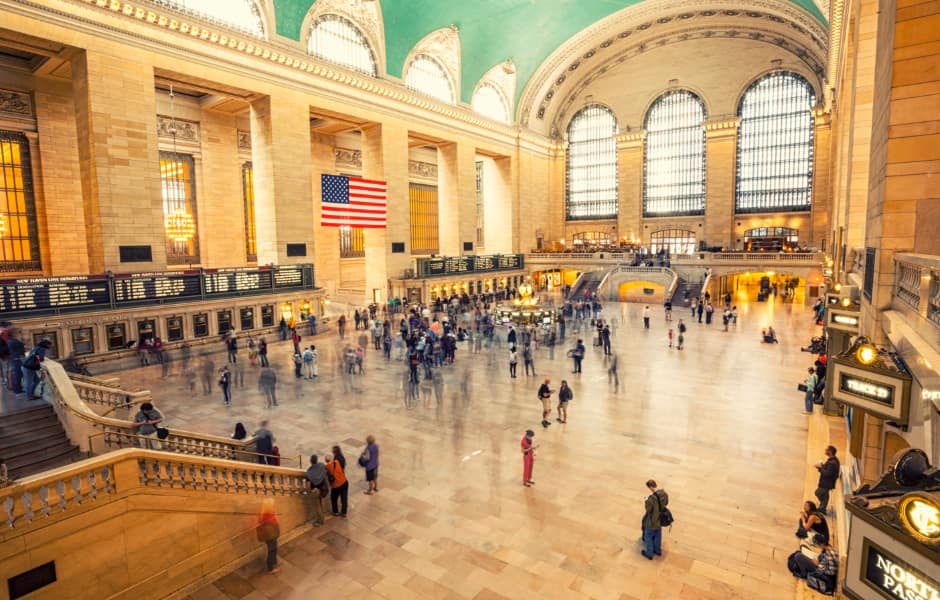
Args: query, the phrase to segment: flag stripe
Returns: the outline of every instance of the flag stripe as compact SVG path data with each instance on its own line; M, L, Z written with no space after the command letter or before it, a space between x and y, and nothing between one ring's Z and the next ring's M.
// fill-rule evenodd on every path
M335 175L322 174L321 178L322 188L321 217L321 226L350 226L376 228L386 227L387 207L387 183L381 181Z

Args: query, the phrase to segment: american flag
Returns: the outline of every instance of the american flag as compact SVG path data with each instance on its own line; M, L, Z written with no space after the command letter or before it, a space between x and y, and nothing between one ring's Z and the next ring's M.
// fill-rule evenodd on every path
M321 210L321 225L332 227L347 226L371 228L386 228L386 182L344 176L321 174L322 197Z

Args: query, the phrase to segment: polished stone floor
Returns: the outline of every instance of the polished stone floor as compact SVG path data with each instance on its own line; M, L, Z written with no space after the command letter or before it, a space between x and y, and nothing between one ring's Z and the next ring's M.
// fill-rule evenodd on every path
M286 342L272 345L271 357L280 377L278 408L265 409L257 389L257 369L246 368L246 388L235 390L231 407L223 406L220 392L190 394L176 362L166 380L156 366L119 373L124 385L151 389L170 426L228 436L237 420L250 428L267 417L284 456L324 452L339 442L350 461L351 501L349 519L334 519L287 544L281 550L282 573L270 577L258 560L192 594L192 599L331 598L749 598L793 598L796 583L786 570L786 556L799 546L793 534L804 488L808 418L796 388L812 358L799 350L814 331L810 311L800 305L742 304L739 325L726 333L719 322L701 326L677 308L672 326L682 317L689 326L684 351L669 348L661 308L654 306L651 329L643 330L640 305L609 305L605 316L621 319L614 336L620 384L610 383L602 352L589 344L583 374L574 376L561 348L552 360L544 347L536 354L537 377L509 378L506 351L474 353L461 347L455 365L443 368L443 387L423 382L411 393L402 363L386 363L379 352L367 349L364 375L347 378L337 372L336 358L343 346L333 334L314 339L321 352L321 376L314 381L294 380ZM639 555L639 526L648 478L655 478L669 493L676 524L664 534L664 556L651 562ZM566 425L556 423L543 431L536 390L543 377L568 380L574 392ZM374 434L381 448L380 493L368 497L356 457L367 434ZM540 446L531 489L521 485L520 437L531 427ZM759 331L770 323L778 330L780 345L760 344ZM217 368L225 355L215 354Z

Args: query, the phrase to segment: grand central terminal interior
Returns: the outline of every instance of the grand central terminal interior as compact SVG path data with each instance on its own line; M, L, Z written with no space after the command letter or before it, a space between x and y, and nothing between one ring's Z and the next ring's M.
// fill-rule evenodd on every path
M0 599L555 599L938 600L940 586L940 1L910 0L0 0L0 522Z

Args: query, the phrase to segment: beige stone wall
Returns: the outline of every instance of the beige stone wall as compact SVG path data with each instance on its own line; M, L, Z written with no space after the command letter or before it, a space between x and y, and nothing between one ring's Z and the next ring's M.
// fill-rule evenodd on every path
M241 170L243 165L238 156L235 116L204 109L200 114L201 154L197 171L197 208L198 212L201 264L207 267L223 267L247 264L247 250L245 240L245 212Z

